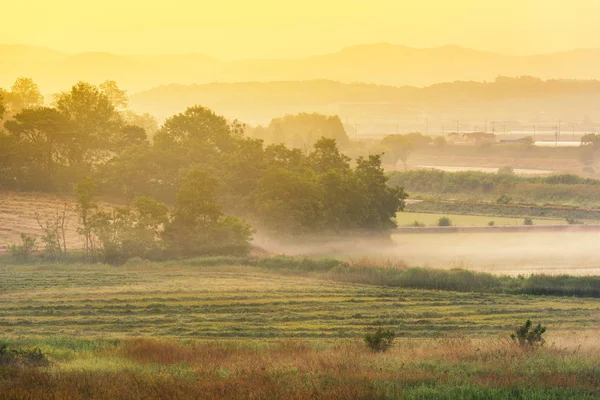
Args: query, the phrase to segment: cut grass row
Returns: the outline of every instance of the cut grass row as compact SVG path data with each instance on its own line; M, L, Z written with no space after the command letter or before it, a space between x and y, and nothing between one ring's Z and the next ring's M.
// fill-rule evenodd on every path
M509 332L515 325L529 318L552 324L554 330L588 330L594 327L600 314L600 300L592 299L501 293L492 285L498 282L534 282L532 287L556 285L556 281L570 290L586 290L585 282L598 286L597 280L570 278L550 279L550 284L538 277L533 280L502 278L468 272L366 267L345 267L336 261L292 260L271 259L258 266L225 265L227 260L220 260L220 266L203 265L207 260L193 260L186 262L117 267L96 265L50 266L4 266L0 278L4 285L0 298L0 335L14 336L27 335L41 336L63 334L73 335L114 336L140 335L190 337L270 337L325 338L360 337L371 325L382 324L394 327L400 336L417 337L478 336ZM427 282L428 289L414 289L420 282ZM110 275L113 285L104 285Z

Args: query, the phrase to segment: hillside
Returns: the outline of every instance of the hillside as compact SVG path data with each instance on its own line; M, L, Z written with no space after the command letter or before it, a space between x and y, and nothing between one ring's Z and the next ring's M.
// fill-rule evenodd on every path
M492 80L499 75L508 76L532 75L544 78L566 78L583 79L600 78L600 49L582 49L559 53L524 56L514 56L473 50L454 46L421 49L383 43L347 47L335 53L292 59L263 59L230 61L226 62L198 54L184 54L147 56L100 53L67 54L44 48L21 45L0 45L0 87L7 87L19 76L30 76L46 91L51 93L63 89L78 80L86 80L96 84L109 78L115 80L131 92L148 89L158 85L176 83L182 84L220 82L329 79L345 82L365 82L390 85L428 85L438 82L461 80Z
M66 203L67 211L66 230L67 248L72 249L81 249L83 245L83 238L77 233L78 217L74 199L70 196L64 196L46 193L22 192L12 192L0 191L0 253L7 251L7 245L20 243L20 234L24 233L36 237L40 249L44 248L40 238L43 233L36 219L36 211L39 215L43 225L54 217L57 211L62 213ZM101 201L100 206L105 209L111 209L111 205Z
M326 80L263 82L217 83L199 85L185 85L175 84L160 86L147 91L134 94L131 98L132 107L140 112L149 112L162 119L179 112L194 104L203 104L230 118L235 118L254 124L266 124L273 118L289 113L314 112L339 115L348 126L368 133L413 130L426 131L425 119L429 118L430 131L441 131L444 123L448 132L456 128L456 120L460 120L462 130L483 128L484 120L498 121L498 131L504 123L507 129L531 129L536 123L539 130L553 130L558 120L570 124L577 123L577 130L592 130L596 128L594 121L600 121L600 111L596 106L600 100L600 81L551 80L545 81L535 78L525 77L516 79L499 77L490 82L455 82L441 83L421 88L408 86L399 87L357 83L351 84Z

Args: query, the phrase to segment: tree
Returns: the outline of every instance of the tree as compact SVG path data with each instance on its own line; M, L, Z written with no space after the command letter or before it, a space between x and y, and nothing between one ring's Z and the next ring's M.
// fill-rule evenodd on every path
M54 215L42 222L42 218L36 210L35 215L39 228L44 232L41 239L44 244L44 257L51 260L63 259L66 258L67 253L66 236L66 231L68 220L67 212L69 208L67 202L65 201L61 210L57 207Z
M84 237L84 249L87 257L95 258L96 254L96 251L94 239L94 234L92 221L93 217L93 211L98 207L93 198L97 195L98 191L96 183L89 177L86 177L74 186L74 190L76 197L76 209L79 215L80 226L77 228L77 232Z
M349 144L349 139L343 126L338 116L330 116L314 113L312 114L304 113L293 115L287 115L281 118L273 119L265 131L259 130L255 134L265 136L256 136L263 139L268 143L283 143L290 147L296 148L307 151L321 138L335 139L340 146L345 146Z
M342 154L337 147L336 141L335 139L322 137L314 144L312 152L309 155L308 159L314 166L316 170L322 173L325 173L333 169L348 171L349 167L350 158Z
M138 145L147 142L147 136L146 132L143 127L132 125L126 125L121 128L120 132L116 136L114 145L117 152L122 151L128 147Z
M70 163L92 163L106 158L113 145L116 135L120 130L123 124L120 114L116 111L109 98L96 87L84 82L80 82L72 87L70 91L58 94L55 99L57 109L70 123L72 137L70 144L68 156Z
M8 93L6 100L8 104L8 108L11 115L17 114L18 113L25 109L34 109L43 106L43 97L40 92L38 85L30 78L20 77L12 85L10 93Z
M69 144L71 138L68 120L60 113L56 109L44 107L46 108L26 109L15 115L13 120L9 120L5 124L6 129L21 140L21 142L36 154L36 158L40 168L50 171L54 171L56 163L64 163L66 157Z
M128 125L136 126L140 127L144 129L149 140L153 137L159 128L157 120L153 116L148 113L138 114L130 110L126 110L124 114L124 119Z
M116 110L122 111L126 111L128 108L128 97L126 91L119 88L116 82L112 80L108 80L99 85L99 89L108 99L112 105Z
M4 115L6 111L6 107L4 103L4 98L5 100L6 93L4 90L0 89L0 121L3 121ZM0 128L1 130L1 125Z
M359 157L357 160L356 173L357 177L361 183L363 192L367 194L367 204L365 214L365 219L361 222L360 226L365 229L372 230L384 230L397 227L394 221L396 213L403 210L405 205L405 200L408 196L401 187L390 187L386 184L388 180L381 165L381 155L371 155L367 158Z
M222 207L216 200L215 193L218 184L217 180L200 170L191 170L182 181L177 194L173 216L170 222L166 225L162 236L169 252L173 256L189 256L223 254L246 254L249 250L252 231L247 223L234 217L225 215L222 211Z
M407 167L407 162L409 155L413 152L414 148L414 144L409 137L403 135L394 135L388 135L381 141L381 145L388 149L389 156L395 166L398 160L400 160L403 162L405 170Z
M589 133L584 135L581 137L581 146L588 146L592 148L596 151L600 150L600 134L593 133Z
M323 204L324 189L313 172L309 170L302 172L296 172L272 166L262 175L256 197L256 207L260 222L268 230L283 236L297 236L321 231L325 226Z
M184 113L178 114L167 119L155 137L157 144L164 146L174 146L181 145L190 150L196 151L200 150L213 153L227 151L232 149L234 145L234 135L229 124L225 118L216 114L210 109L200 106L194 106L186 109Z

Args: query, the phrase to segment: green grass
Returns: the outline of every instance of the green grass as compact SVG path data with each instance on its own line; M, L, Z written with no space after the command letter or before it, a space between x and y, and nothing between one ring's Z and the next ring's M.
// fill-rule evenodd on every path
M476 215L445 214L410 212L402 212L397 214L396 219L398 226L410 226L416 221L424 223L427 226L437 226L437 222L441 217L446 216L450 218L454 226L487 226L490 221L494 221L495 226L508 226L523 225L523 218L515 217L482 216ZM565 219L535 218L533 220L534 225L555 225L566 224Z

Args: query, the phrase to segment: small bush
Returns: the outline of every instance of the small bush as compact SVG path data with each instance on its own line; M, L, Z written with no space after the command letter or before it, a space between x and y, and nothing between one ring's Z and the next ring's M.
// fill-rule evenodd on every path
M28 235L24 233L21 233L21 244L8 245L8 249L10 253L13 258L19 261L27 261L30 257L37 249L37 241L35 237Z
M364 340L367 345L372 351L379 352L384 352L388 350L392 345L396 335L394 331L388 328L386 329L379 327L375 333L365 335Z
M529 226L533 225L533 221L532 218L528 217L524 219L523 224Z
M578 225L583 224L583 222L575 218L570 217L566 217L566 220L567 224L572 225Z
M540 324L534 327L532 321L528 319L522 326L516 329L514 333L510 336L513 341L518 344L522 347L528 347L530 348L543 345L545 341L542 335L546 332L546 328Z
M3 342L0 346L0 365L14 365L18 364L37 365L48 365L48 360L41 350L40 348L26 349L9 349L9 345Z
M442 216L444 217L439 218L438 222L438 226L442 227L447 226L452 226L452 222L450 218L446 216Z
M415 220L412 224L411 226L414 227L424 227L426 226L425 223L424 223L420 221Z
M497 174L502 175L507 175L511 176L515 175L514 169L512 167L508 166L504 166L500 168L499 168L497 172Z
M502 194L496 201L497 204L501 204L506 205L512 202L512 198L509 196L505 194Z
M493 221L489 221L488 224L488 226L493 227L495 226L495 222Z

